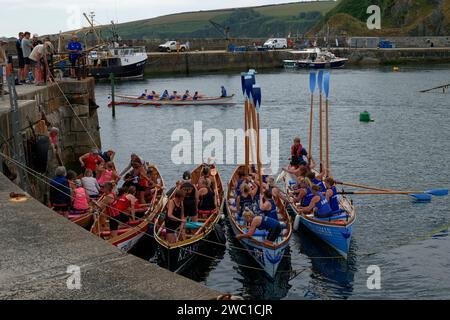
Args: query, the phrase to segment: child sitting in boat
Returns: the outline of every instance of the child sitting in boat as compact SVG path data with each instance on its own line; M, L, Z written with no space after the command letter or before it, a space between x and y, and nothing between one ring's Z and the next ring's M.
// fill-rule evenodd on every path
M259 216L255 216L253 212L249 210L245 210L243 213L243 217L246 222L250 226L247 233L240 234L236 235L237 240L244 238L251 238L255 233L257 229L262 230L267 230L268 234L265 241L271 244L276 240L281 233L282 229L280 222L276 220L269 217Z
M320 218L327 218L333 216L333 211L329 203L326 198L321 192L321 186L313 185L311 189L312 195L313 195L311 201L308 206L304 206L298 207L298 214L310 213L314 213L314 216Z
M291 155L289 159L290 161L290 166L294 168L294 169L299 167L301 165L306 165L307 163L306 159L307 159L308 154L305 148L304 149L301 143L300 137L295 137L294 139L294 143L291 148Z

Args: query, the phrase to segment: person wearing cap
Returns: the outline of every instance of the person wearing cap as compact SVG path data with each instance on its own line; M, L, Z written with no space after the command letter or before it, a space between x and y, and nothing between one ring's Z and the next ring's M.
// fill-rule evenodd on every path
M23 53L25 67L24 65L24 78L27 78L30 71L30 67L31 61L29 58L29 54L30 55L33 48L32 43L30 39L30 32L26 31L24 34L21 44L22 51ZM30 82L29 78L26 82L28 83Z
M74 34L71 39L71 40L68 44L67 48L70 54L69 55L69 59L71 63L71 67L70 72L72 77L76 76L75 68L78 60L82 51L82 46L80 42L78 40L78 35Z
M3 68L6 67L7 63L7 58L4 46L6 43L5 41L1 40L0 40L0 96L4 97L2 96L4 95L3 90Z
M222 84L221 89L221 97L227 97L227 93L226 89Z
M73 202L72 206L75 213L80 214L86 213L89 208L90 197L85 188L84 188L80 179L76 179L75 182L76 187L74 191Z
M91 169L94 174L94 178L96 175L96 171L99 164L104 164L104 160L99 154L99 152L95 147L92 151L83 155L79 158L79 161L82 167L86 169Z

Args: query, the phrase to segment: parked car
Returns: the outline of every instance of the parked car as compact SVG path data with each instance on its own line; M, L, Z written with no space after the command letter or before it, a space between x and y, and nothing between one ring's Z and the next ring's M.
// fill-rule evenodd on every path
M270 38L265 42L263 46L268 48L271 49L285 49L288 47L286 38Z
M159 45L159 51L162 52L168 52L177 51L177 42L175 41L167 41L166 43ZM183 52L187 50L187 46L184 44L180 44L179 42L178 47L179 45L179 51Z

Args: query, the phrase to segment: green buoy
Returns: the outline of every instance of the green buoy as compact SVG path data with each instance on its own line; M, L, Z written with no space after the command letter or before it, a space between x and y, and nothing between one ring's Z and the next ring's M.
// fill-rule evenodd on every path
M370 113L366 111L360 113L360 121L363 122L371 122L373 121L370 116Z

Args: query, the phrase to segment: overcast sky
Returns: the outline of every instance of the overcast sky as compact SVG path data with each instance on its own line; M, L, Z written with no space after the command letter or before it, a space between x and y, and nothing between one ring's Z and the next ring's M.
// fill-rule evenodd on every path
M296 2L292 0L283 1L277 0L77 0L73 1L57 0L0 0L0 36L16 36L19 31L29 31L40 35L56 33L62 30L76 29L81 26L86 26L86 22L81 14L85 12L95 11L97 24L106 24L113 20L121 22L143 19L180 12L251 6L278 3Z

